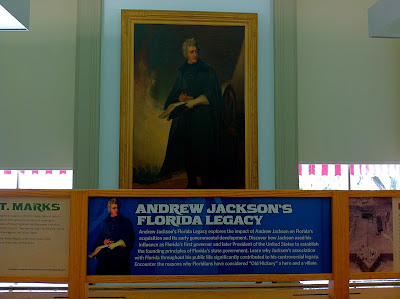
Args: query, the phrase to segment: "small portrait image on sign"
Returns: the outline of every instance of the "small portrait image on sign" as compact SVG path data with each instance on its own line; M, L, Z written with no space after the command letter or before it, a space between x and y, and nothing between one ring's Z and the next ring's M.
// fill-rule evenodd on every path
M149 198L128 198L94 197L89 199L88 235L87 248L87 275L192 275L241 274L332 273L331 233L331 198L242 198L199 197L167 198L163 197Z
M134 238L133 226L130 220L122 215L121 211L121 204L119 200L114 197L107 202L107 214L99 225L101 229L98 235L93 252L88 256L97 260L96 274L101 275L130 275L130 252L133 246Z

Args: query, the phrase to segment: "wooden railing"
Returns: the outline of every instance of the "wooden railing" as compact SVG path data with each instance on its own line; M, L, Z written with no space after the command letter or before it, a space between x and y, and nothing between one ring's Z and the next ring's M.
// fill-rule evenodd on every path
M334 298L349 298L349 279L369 279L400 278L400 272L384 272L350 273L349 266L350 247L349 242L349 197L400 197L400 192L394 191L287 191L233 190L168 190L66 190L28 191L16 190L12 191L0 191L0 203L2 198L23 197L36 197L40 198L53 197L67 198L70 202L69 253L68 276L0 276L0 282L42 282L69 283L69 298L88 298L88 283L158 283L167 282L171 283L206 282L214 283L219 282L294 282L302 280L329 280L329 297ZM272 197L294 197L298 198L321 197L331 197L332 227L332 273L312 274L255 274L233 275L167 275L91 276L87 276L88 200L92 197ZM219 290L217 294L221 295L223 291ZM255 289L261 287L254 284ZM5 214L8 211L0 211Z

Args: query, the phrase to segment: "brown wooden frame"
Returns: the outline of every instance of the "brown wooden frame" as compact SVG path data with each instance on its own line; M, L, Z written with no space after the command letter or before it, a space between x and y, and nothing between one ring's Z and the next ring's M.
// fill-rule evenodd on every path
M132 189L133 153L133 137L134 121L133 117L134 101L134 55L133 51L134 37L134 24L166 24L189 25L245 26L245 125L245 189L258 189L258 133L257 110L257 14L251 13L231 13L209 12L131 10L122 10L121 23L121 70L120 113L119 189Z

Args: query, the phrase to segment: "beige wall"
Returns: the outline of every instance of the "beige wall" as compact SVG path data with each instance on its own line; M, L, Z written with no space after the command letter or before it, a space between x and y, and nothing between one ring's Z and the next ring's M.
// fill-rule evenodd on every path
M400 161L400 39L368 39L368 8L374 4L377 0L298 0L297 4L298 44L298 102L299 124L298 130L299 148L299 162L367 162L372 163Z
M73 136L75 81L76 24L77 10L77 0L33 0L31 3L30 32L0 32L0 169L72 168L73 162Z

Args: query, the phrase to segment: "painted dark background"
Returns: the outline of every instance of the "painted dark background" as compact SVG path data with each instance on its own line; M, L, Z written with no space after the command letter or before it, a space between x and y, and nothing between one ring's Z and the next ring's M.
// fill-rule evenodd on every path
M216 70L222 89L225 93L224 100L227 104L227 109L222 117L224 125L219 137L222 173L218 188L245 188L245 157L244 146L245 138L244 131L245 127L244 110L244 72L245 62L244 43L245 31L243 26L168 25L146 24L135 24L134 35L134 134L133 155L133 188L184 188L186 184L186 177L184 173L177 174L172 177L160 179L156 177L164 159L170 125L165 119L159 119L158 115L162 113L165 101L175 81L177 73L177 68L183 64L185 60L182 53L182 44L185 39L194 37L198 40L200 47L200 58Z

